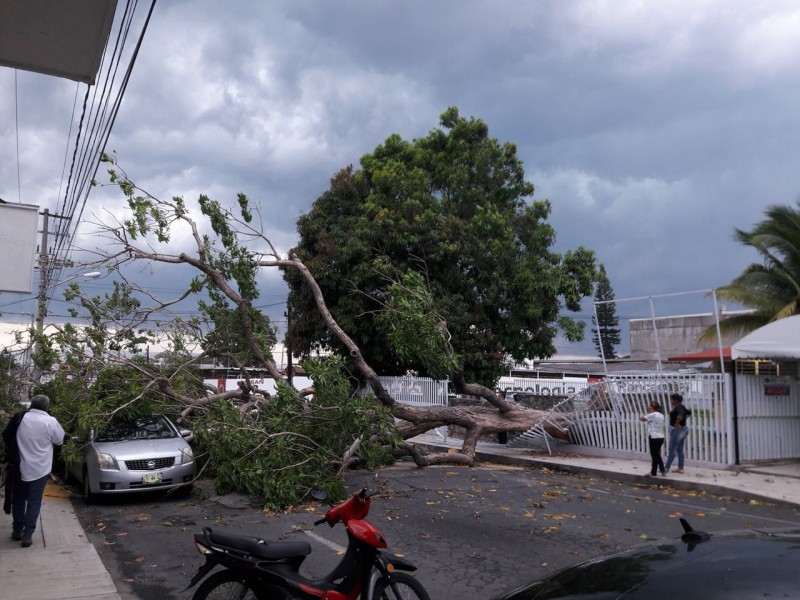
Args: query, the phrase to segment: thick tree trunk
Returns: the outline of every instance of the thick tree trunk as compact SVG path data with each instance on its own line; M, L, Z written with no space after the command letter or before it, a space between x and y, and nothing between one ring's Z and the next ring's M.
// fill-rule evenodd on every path
M476 444L483 434L512 433L522 433L539 424L548 416L547 412L520 407L512 404L510 408L502 412L491 406L460 406L404 407L394 411L395 416L404 420L398 427L402 436L406 440L441 426L453 425L465 428L466 434L459 454L443 453L426 456L418 451L412 451L413 444L407 442L404 448L420 466L445 463L458 464L473 464L476 454ZM562 428L553 425L559 421L547 421L543 423L546 432L555 438L567 439L567 435Z

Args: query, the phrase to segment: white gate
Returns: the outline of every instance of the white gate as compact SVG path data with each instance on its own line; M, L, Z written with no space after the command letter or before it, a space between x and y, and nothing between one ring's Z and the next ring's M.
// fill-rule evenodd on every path
M737 424L739 441L739 461L748 461L794 459L800 458L800 401L795 376L779 376L747 374L736 374L736 385Z
M648 453L645 425L638 418L645 413L651 401L656 400L664 407L665 415L669 412L669 394L682 393L686 407L693 411L689 421L690 433L685 442L686 459L698 462L729 465L734 463L731 401L729 376L724 374L699 374L630 372L612 374L605 381L593 385L558 406L559 410L569 409L569 435L574 444L635 454Z

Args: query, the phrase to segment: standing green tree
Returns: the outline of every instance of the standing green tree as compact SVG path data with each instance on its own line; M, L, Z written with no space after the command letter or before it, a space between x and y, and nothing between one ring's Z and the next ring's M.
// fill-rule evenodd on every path
M744 335L770 322L800 313L800 200L796 206L782 205L770 205L765 212L766 217L750 231L735 229L735 239L757 251L761 258L760 262L750 264L731 283L716 290L717 298L749 308L752 312L728 316L720 322L720 331L723 336L739 336ZM706 342L716 340L716 326L711 326L701 335L700 342Z
M600 264L594 298L595 304L595 311L592 318L593 324L593 341L598 354L602 358L611 359L616 357L616 347L621 343L619 321L616 311L616 306L614 302L615 296L613 289L607 275L604 265Z
M425 288L440 327L445 329L458 366L445 375L457 382L463 378L491 387L512 361L553 355L553 339L560 330L570 342L583 339L583 324L561 315L563 309L577 311L582 298L591 295L595 272L594 252L581 247L561 255L551 251L556 231L546 222L552 208L548 200L531 200L535 188L526 178L514 145L489 136L487 124L478 119L461 117L454 106L441 114L441 129L435 129L423 138L407 141L395 134L360 160L360 170L348 166L332 178L330 188L317 199L310 212L298 220L299 245L293 251L313 275L334 318L359 347L368 363L382 375L402 374L409 370L432 376L424 349L399 356L397 345L383 342L403 325L385 315L398 312L390 305L391 287L400 284L408 290L409 274L418 274L418 283ZM290 290L288 305L294 316L286 340L295 351L307 356L320 347L345 350L315 307L315 299L298 271L285 271Z

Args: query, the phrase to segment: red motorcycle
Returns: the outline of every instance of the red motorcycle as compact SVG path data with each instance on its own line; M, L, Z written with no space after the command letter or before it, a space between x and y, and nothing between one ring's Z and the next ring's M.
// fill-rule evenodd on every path
M193 537L197 551L206 556L206 563L199 568L186 589L190 589L206 577L193 596L193 600L357 600L431 600L420 581L408 573L417 569L414 565L402 558L382 551L388 544L377 528L366 520L372 499L365 488L343 502L329 509L323 518L316 521L315 526L326 522L332 527L340 522L346 527L348 538L347 549L338 565L326 576L319 580L309 580L299 573L300 566L311 551L310 543L303 541L269 541L250 536L215 532L207 527ZM224 569L207 576L218 565Z

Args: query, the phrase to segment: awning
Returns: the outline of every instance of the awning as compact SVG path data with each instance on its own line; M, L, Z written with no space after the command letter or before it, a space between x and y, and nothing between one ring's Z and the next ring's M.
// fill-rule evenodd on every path
M115 15L117 0L0 0L0 65L62 77L90 84L94 83Z
M800 316L791 316L770 323L752 332L735 343L731 349L731 355L733 359L800 359Z
M667 362L675 362L696 363L714 361L718 361L720 357L720 353L719 349L714 349L668 357ZM731 347L723 347L723 360L731 360Z

